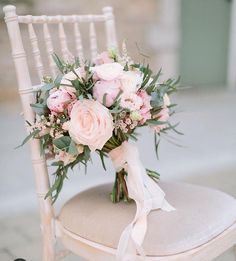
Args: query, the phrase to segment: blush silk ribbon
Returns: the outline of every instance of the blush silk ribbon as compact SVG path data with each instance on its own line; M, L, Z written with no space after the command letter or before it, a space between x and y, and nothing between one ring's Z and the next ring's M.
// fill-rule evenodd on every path
M128 174L126 177L126 181L129 197L135 201L136 205L136 214L132 222L126 227L122 233L118 244L117 253L117 260L122 261L132 261L136 259L137 254L141 256L145 259L145 252L142 245L147 229L147 216L152 210L159 209L166 211L171 211L175 210L165 199L165 194L158 185L158 184L151 179L146 173L146 171L140 160L138 149L135 145L125 141L122 145L112 150L109 155L117 172L124 168Z

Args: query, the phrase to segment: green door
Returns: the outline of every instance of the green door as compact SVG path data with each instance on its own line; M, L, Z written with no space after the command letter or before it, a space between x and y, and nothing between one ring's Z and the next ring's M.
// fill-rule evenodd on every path
M180 74L182 78L182 83L186 85L199 86L224 86L226 82L228 48L229 36L230 14L231 2L226 0L182 0L181 5L181 32L182 30L180 57Z

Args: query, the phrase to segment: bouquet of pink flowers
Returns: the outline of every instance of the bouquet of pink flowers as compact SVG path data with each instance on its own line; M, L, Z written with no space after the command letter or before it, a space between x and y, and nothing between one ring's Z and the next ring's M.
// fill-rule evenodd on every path
M42 151L49 157L53 159L52 165L56 167L54 183L47 195L51 195L55 202L61 190L69 168L73 169L74 165L81 164L86 166L91 156L91 152L97 152L100 156L102 164L105 170L104 158L114 149L118 147L125 141L131 139L136 140L136 128L147 126L154 130L156 151L159 143L159 137L171 130L175 131L176 125L170 125L169 118L174 112L172 108L176 105L170 103L169 95L175 91L178 81L170 79L163 82L158 82L161 71L154 75L148 65L133 62L127 54L125 48L121 56L114 50L101 53L93 64L87 62L81 63L76 57L73 63L67 63L59 59L55 54L54 59L61 73L54 79L47 77L43 78L45 83L36 93L36 102L31 105L36 114L35 122L29 122L30 133L23 142L22 145L31 138L40 139ZM117 172L111 198L113 202L129 199L125 176L127 172L123 169ZM146 174L157 181L160 175L156 172L146 169Z

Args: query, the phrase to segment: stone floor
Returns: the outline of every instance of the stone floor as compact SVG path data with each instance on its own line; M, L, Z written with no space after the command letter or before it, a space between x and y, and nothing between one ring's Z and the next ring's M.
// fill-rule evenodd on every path
M176 137L177 142L184 146L180 148L163 141L160 148L160 161L156 161L152 144L152 136L148 130L144 131L145 137L138 143L144 164L161 172L162 179L183 181L213 187L224 191L236 197L236 123L235 119L236 103L236 94L214 89L203 91L187 91L178 94L175 98L179 104L179 113L175 116L175 121L181 121L180 129L185 135ZM40 241L39 220L37 209L36 198L34 194L34 181L29 161L29 151L27 146L18 150L14 150L24 137L24 130L22 120L20 116L20 107L18 103L0 103L0 118L1 122L0 135L1 139L0 154L1 177L0 188L0 261L12 261L17 258L23 258L27 261L40 261ZM96 157L93 165L89 169L87 176L78 171L70 174L70 179L66 184L60 199L56 206L57 210L66 199L78 191L92 185L113 180L113 175L104 173ZM231 250L215 260L220 261L234 261L234 256ZM64 261L78 261L83 259L70 255ZM111 173L111 165L107 161L107 166ZM147 156L146 150L150 151Z

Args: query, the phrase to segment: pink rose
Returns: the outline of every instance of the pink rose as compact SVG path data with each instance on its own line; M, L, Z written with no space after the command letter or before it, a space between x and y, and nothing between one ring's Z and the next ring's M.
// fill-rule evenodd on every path
M165 107L158 113L153 117L159 121L163 122L167 122L170 116L169 115L169 109ZM153 128L157 133L161 131L163 129L167 127L167 125L165 124L160 124L162 125L157 125L153 127Z
M71 118L69 126L69 134L76 144L80 144L89 146L90 150L94 151L97 149L101 150L106 142L109 140L112 135L113 129L113 120L112 116L107 108L97 101L85 99L81 101L80 100L75 103L72 109L70 116Z
M123 71L123 67L121 64L117 63L113 62L115 63L107 63L93 67L93 71L95 72L97 77L102 80L110 81L116 79L122 75Z
M111 63L115 61L111 58L110 57L108 52L102 52L102 53L98 55L95 61L96 64L99 65L107 63Z
M65 89L62 89L62 88L55 91L51 92L47 100L47 105L51 112L59 113L63 112L72 101L76 99L75 93L69 92Z
M103 104L107 107L109 107L114 103L115 99L119 93L120 91L120 81L118 80L113 80L111 81L97 81L93 89L93 95L100 103L104 103L103 102L104 95L106 95L106 99L105 100L106 104Z

